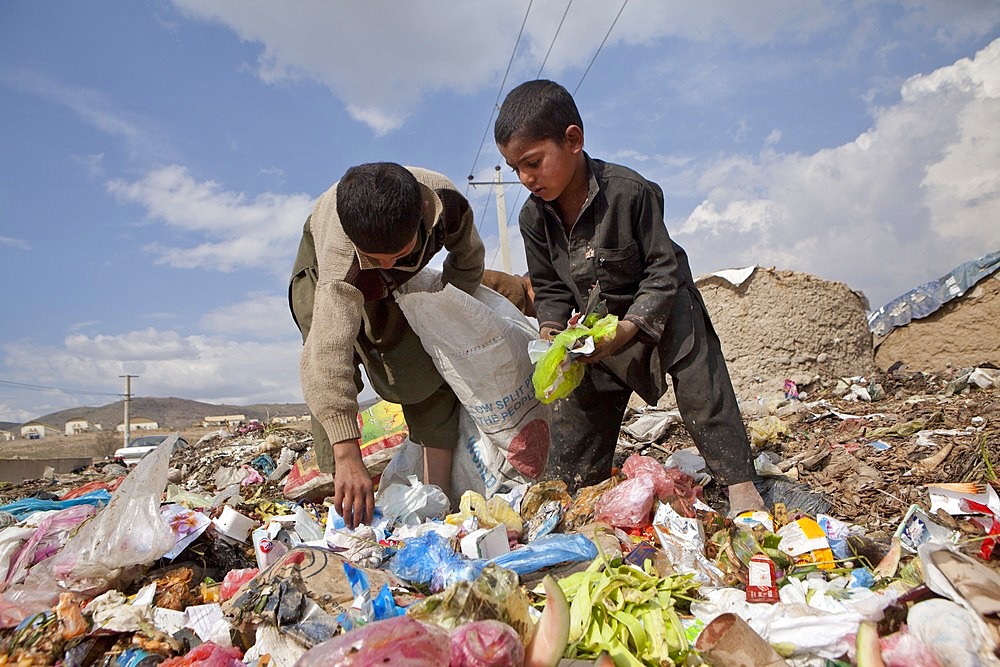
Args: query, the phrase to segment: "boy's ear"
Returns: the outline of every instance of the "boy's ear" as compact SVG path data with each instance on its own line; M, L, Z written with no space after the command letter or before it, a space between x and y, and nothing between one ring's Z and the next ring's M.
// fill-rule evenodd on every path
M565 131L564 140L568 148L575 153L581 151L584 145L584 136L582 128L576 125L569 125Z

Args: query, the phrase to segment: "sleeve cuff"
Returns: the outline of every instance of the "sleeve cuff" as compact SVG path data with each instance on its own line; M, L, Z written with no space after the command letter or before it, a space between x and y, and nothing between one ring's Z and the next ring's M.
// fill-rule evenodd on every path
M547 327L559 331L565 330L566 326L565 322L559 323L561 322L548 320L539 323L539 330Z
M656 344L662 335L662 330L658 331L648 323L646 319L636 315L631 315L627 314L622 319L631 323L638 327L639 331L637 335L638 341L648 344Z
M326 431L331 443L334 444L347 440L360 440L360 431L358 425L357 415L336 414L321 420L322 425Z

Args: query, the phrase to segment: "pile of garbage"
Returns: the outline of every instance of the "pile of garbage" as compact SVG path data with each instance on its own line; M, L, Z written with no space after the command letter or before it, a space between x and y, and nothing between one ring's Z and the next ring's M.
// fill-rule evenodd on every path
M848 377L827 391L804 397L788 382L783 397L743 405L761 476L760 489L771 511L733 515L672 412L650 408L630 412L623 424L616 475L602 484L570 493L559 480L517 485L487 497L468 491L452 502L442 490L394 473L392 461L406 447L405 424L390 419L374 437L363 428L365 461L379 484L375 522L349 530L327 499L331 480L314 466L309 435L284 427L245 433L214 432L186 449L159 448L131 469L105 461L80 472L0 490L0 665L447 665L1000 665L1000 579L996 543L1000 536L1000 502L994 465L1000 444L1000 370L976 367L937 377L897 370L879 377Z

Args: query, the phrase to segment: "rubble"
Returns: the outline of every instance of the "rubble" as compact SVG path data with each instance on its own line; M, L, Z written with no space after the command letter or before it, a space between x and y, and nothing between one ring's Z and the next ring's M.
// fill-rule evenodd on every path
M1000 450L1000 375L985 367L930 373L891 372L845 377L800 399L786 386L788 398L744 403L744 417L753 437L762 493L773 511L728 519L725 496L707 474L674 412L653 407L629 410L620 438L616 478L572 496L557 482L541 482L489 499L469 493L450 512L434 494L422 494L419 481L389 495L393 520L349 531L321 498L301 497L289 478L310 457L310 436L282 427L246 433L213 432L156 466L149 456L133 469L102 461L80 471L0 487L0 664L204 664L293 665L310 651L311 659L347 648L316 649L365 627L372 647L398 636L379 625L393 618L412 618L409 632L441 639L423 645L437 665L449 631L465 652L478 632L517 664L547 599L539 580L549 573L569 602L565 664L592 664L604 650L615 664L656 664L700 658L725 667L752 653L776 665L860 664L854 636L872 632L884 659L908 645L930 653L947 644L929 618L946 617L986 648L996 645L1000 569L994 545L1000 534L996 468ZM127 507L148 522L125 532L114 507ZM506 530L503 547L475 539L463 555L462 538L496 532ZM154 534L157 518L173 537L161 548L137 534ZM376 478L399 441L369 460ZM973 650L966 658L997 665L997 657ZM514 628L506 635L495 625L469 625L490 620ZM866 387L869 401L843 388ZM398 507L419 495L422 506Z
M785 379L792 379L801 389L819 390L810 384L846 376L868 375L875 370L870 333L866 313L868 306L866 298L843 283L828 281L813 275L793 271L762 267L750 267L740 272L736 270L701 276L696 281L723 347L729 372L738 397L770 396L781 392Z
M1000 337L996 332L996 323L1000 313L1000 271L983 279L961 297L943 304L939 309L923 318L892 329L878 341L875 350L875 360L880 367L887 368L898 361L903 361L908 367L917 369L934 367L937 360L946 359L957 367L973 366L988 360L1000 360Z

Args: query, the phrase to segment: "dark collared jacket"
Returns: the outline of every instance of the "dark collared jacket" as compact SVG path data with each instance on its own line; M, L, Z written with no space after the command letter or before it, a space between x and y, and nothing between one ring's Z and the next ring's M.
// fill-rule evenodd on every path
M522 208L519 219L540 325L563 329L572 312L585 310L590 289L597 281L610 312L639 326L641 340L655 345L662 337L671 313L673 299L680 285L694 283L685 251L670 239L664 222L662 189L629 168L586 157L590 175L589 195L579 216L568 236L554 205L532 195Z

